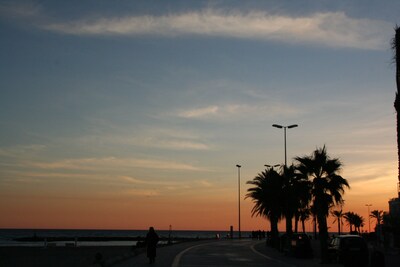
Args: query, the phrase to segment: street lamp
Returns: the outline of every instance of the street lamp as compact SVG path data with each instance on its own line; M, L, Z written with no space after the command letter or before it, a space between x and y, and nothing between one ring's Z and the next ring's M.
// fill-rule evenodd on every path
M283 127L284 131L284 144L285 160L285 166L287 166L287 155L286 138L286 129L289 129L294 128L299 126L296 124L291 125L287 126L277 125L279 124L273 124L272 126L276 128L282 129Z
M241 221L240 204L240 171L241 165L236 165L236 166L238 169L238 236L240 240L241 238Z
M368 224L369 228L368 226L368 231L370 234L370 206L371 208L372 204L367 204L364 206L367 206L368 210L368 222L369 226Z
M264 166L268 168L274 169L272 168L277 167L281 165L279 164L271 165L265 164Z

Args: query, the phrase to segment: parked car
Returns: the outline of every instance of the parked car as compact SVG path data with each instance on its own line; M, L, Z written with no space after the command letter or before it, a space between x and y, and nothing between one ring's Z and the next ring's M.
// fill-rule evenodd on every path
M313 253L310 240L308 236L309 235L307 235L303 233L293 233L289 242L288 242L286 234L283 234L280 239L280 250L288 255L289 255L300 258L309 258L313 257Z
M332 239L328 249L329 253L331 259L346 266L350 266L354 267L359 266L368 266L369 262L369 255L367 242L360 236L356 235L341 235Z

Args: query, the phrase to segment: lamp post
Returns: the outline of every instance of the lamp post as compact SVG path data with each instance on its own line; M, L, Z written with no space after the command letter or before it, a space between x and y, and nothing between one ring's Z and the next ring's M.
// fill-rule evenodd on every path
M265 164L264 166L268 168L274 169L272 168L277 167L281 165L279 164L271 165Z
M368 227L368 231L370 234L370 206L371 208L372 204L367 204L364 206L367 206L368 210L368 225L369 223Z
M240 240L241 238L241 221L240 204L240 171L241 165L238 165L237 163L236 167L238 168L238 236Z
M284 131L284 144L285 160L285 168L287 165L287 155L286 138L286 129L289 129L294 128L299 126L296 124L291 125L287 126L277 125L279 124L273 124L272 126L276 128L282 129L283 127Z

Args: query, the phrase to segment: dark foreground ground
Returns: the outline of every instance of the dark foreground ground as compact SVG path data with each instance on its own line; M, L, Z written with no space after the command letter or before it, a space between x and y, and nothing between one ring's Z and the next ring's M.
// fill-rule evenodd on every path
M119 247L112 246L108 247L50 247L46 248L36 247L0 247L0 267L46 267L48 266L67 267L75 266L76 267L91 266L95 261L96 254L100 252L104 260L110 267L114 261L122 260L125 257L133 257L135 253L140 253L140 250L133 251L132 247L125 247L127 246Z
M101 266L96 264L96 254L100 253L102 257L103 266L114 266L128 262L137 255L142 255L145 249L124 246L120 247L112 246L107 247L49 247L45 248L41 247L0 247L0 267L18 267L22 266L31 267L41 266L39 267L55 266L60 267L73 266L77 267L84 266ZM390 251L385 254L386 267L400 267L400 256L399 251ZM262 242L255 247L261 252L265 253L274 258L284 261L286 257L281 253L275 250L265 247ZM177 254L186 247L192 246L197 244L197 242L184 242L187 244L171 245L175 248ZM318 264L319 253L318 242L313 241L313 248L315 257L313 262ZM289 262L296 266L301 265L295 264L295 259L290 259ZM172 258L176 255L170 255ZM317 264L321 266L327 266L325 265ZM159 252L162 252L162 247Z

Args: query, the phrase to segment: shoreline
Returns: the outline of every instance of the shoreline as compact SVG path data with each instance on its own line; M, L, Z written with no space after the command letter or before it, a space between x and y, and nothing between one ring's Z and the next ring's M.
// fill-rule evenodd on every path
M50 237L48 238L20 238L9 241L4 243L0 242L0 248L13 247L22 247L43 248L66 247L132 247L134 248L143 246L145 237L128 237L124 238L116 237L95 237L97 238L89 237L88 238L82 237L78 238L64 237ZM165 238L162 237L157 245L162 246L169 245L177 243L202 240L206 240L210 238Z

